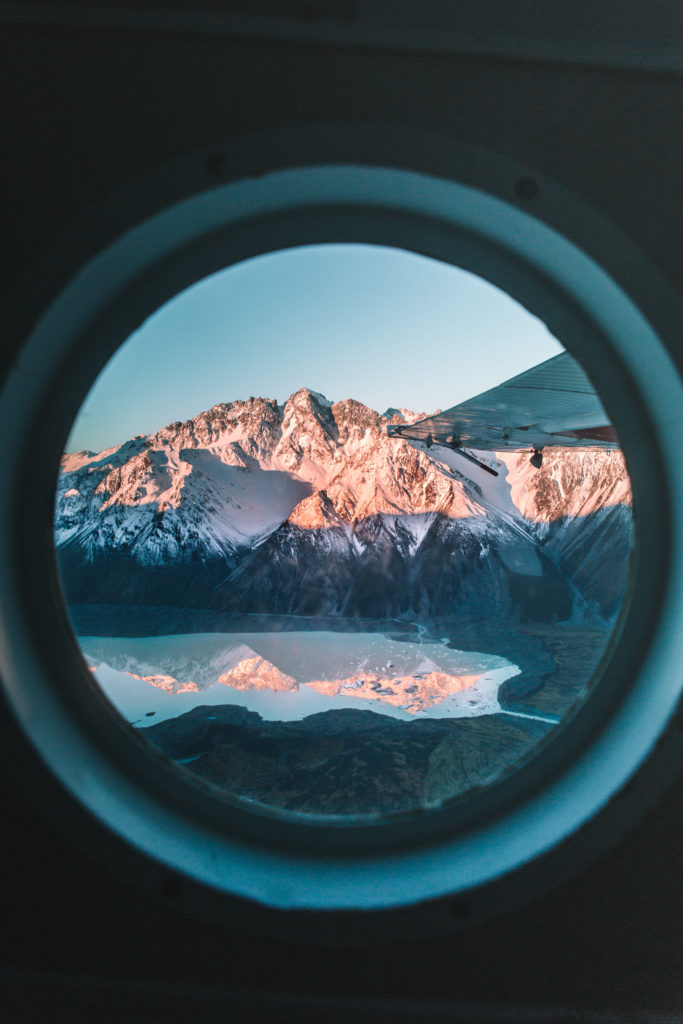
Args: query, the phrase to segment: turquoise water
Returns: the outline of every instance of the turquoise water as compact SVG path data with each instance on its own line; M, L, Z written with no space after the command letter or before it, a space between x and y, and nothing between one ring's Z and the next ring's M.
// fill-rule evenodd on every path
M499 712L497 693L502 681L520 672L516 665L499 656L481 652L457 650L447 645L447 639L399 640L377 632L292 631L273 633L211 633L133 638L83 637L78 642L104 693L127 721L144 726L175 717L199 705L239 704L269 720L298 720L313 713L339 708L366 708L409 721L419 717L461 717ZM462 676L474 683L449 694L448 686L463 687ZM336 693L322 692L314 687L337 689ZM434 691L435 678L442 688Z

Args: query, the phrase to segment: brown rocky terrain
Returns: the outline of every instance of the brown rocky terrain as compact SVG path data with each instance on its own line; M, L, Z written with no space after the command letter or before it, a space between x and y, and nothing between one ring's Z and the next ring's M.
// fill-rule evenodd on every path
M519 763L551 727L541 722L498 715L466 719L419 720L407 724L369 711L341 710L312 715L300 722L265 722L257 714L235 706L202 707L139 732L175 762L185 762L193 775L226 791L280 810L317 815L374 816L405 812L438 805L476 787L493 782Z

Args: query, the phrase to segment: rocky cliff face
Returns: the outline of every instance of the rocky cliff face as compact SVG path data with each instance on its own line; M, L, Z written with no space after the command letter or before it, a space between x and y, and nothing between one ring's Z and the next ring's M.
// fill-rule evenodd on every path
M607 619L617 612L624 594L632 544L633 524L630 481L621 452L601 449L571 450L556 449L546 451L541 469L535 470L523 454L499 456L507 466L511 500L530 525L534 536L542 543L544 551L576 585L582 596Z
M539 620L571 616L576 586L602 615L613 615L623 591L631 529L628 478L619 452L556 451L547 453L541 470L533 470L525 453L499 456L500 477L494 482L463 461L434 448L428 453L386 435L386 424L411 418L404 409L382 416L352 399L334 404L304 387L283 404L259 398L218 405L192 419L99 453L81 452L64 456L55 509L55 540L69 602L176 605L225 611L372 617L442 615L465 609L471 614L497 614ZM607 587L598 569L607 557L616 568Z

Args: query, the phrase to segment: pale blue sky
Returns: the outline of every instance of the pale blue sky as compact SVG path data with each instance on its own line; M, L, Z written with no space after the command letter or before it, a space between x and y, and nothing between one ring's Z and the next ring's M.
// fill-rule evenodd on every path
M340 244L301 247L254 258L210 276L172 299L147 320L115 354L96 381L73 427L67 450L88 448L96 451L194 415L220 402L257 396L275 398L280 403L304 385L335 401L352 397L381 412L391 405L427 412L454 405L563 350L544 325L503 292L469 272L401 250L375 246Z

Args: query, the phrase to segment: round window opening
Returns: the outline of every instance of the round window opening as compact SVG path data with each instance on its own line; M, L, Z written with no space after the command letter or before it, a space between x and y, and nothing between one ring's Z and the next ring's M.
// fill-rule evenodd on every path
M591 696L625 609L634 539L630 480L611 419L580 364L538 320L500 289L450 264L381 245L325 244L276 251L235 264L182 292L152 315L105 366L81 408L61 463L55 505L54 537L62 589L81 652L103 694L137 735L179 772L246 806L301 818L373 821L441 806L509 778L557 736Z

